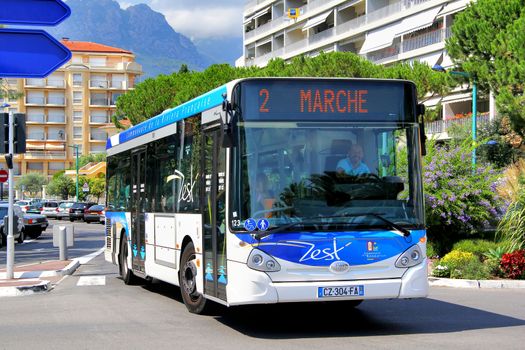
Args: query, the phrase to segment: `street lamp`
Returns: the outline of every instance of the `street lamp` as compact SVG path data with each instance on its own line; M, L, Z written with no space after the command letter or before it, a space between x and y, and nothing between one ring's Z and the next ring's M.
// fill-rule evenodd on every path
M79 166L78 159L79 161L78 155L79 157L78 151L79 145L75 144L76 145L69 145L67 146L75 149L76 159L76 194L75 201L78 202L79 200L78 193L79 195Z
M476 81L469 73L465 72L453 71L449 71L450 74L464 77L470 80L472 77L472 138L473 143L472 158L472 166L474 171L476 165L476 150L477 128L477 86ZM432 67L433 70L441 72L446 72L445 68L437 64Z

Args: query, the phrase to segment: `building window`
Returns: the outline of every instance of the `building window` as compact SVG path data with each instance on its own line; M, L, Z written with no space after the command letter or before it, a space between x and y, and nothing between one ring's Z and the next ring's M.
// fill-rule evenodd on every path
M73 103L76 104L81 104L82 102L82 91L74 91L73 94Z
M74 136L73 134L74 139L82 139L83 134L82 133L82 127L75 127L73 128Z
M81 111L73 111L73 121L76 122L82 122L83 116L83 112Z
M33 171L43 171L43 163L41 162L31 162L27 163L27 168L28 172Z
M66 169L65 168L65 164L62 162L52 162L48 163L48 169L51 170L57 171Z
M74 73L73 76L73 86L82 86L82 74L80 73Z

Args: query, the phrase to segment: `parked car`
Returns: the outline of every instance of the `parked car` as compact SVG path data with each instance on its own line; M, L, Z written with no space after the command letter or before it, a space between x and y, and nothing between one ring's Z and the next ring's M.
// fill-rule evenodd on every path
M46 230L49 224L46 216L39 214L31 214L27 213L23 215L24 233L32 238L38 238L42 233L42 232Z
M48 201L42 203L42 209L40 213L40 214L44 215L48 218L57 218L59 203L55 201Z
M84 210L84 220L86 223L95 222L101 222L100 218L104 210L104 206L102 205L94 205Z
M75 202L61 202L59 205L57 215L57 219L60 220L65 219L69 219L69 210L74 203Z
M14 205L13 208L14 213L13 224L15 225L13 233L14 237L18 243L23 243L25 237L23 227L23 216L24 214L19 205ZM9 203L0 203L0 247L5 245L7 241L8 230L7 223L7 219Z
M75 202L69 209L69 220L72 222L76 220L83 220L84 218L84 211L88 208L94 205L96 205L96 203L90 202Z
M41 208L37 205L30 205L28 209L27 208L26 213L31 214L40 214L41 212Z
M19 206L22 211L25 212L28 210L31 205L31 201L21 200L19 202L18 200L15 204Z

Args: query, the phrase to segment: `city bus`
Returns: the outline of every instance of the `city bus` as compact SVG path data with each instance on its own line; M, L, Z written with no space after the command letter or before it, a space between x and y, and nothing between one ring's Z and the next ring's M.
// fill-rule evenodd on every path
M367 299L426 297L428 293L426 243L420 157L424 152L423 105L418 105L415 85L410 81L396 80L311 78L249 78L230 82L109 138L107 144L106 259L118 265L124 282L129 284L154 278L180 287L183 301L190 312L201 313L215 303L231 306L250 304L339 301L354 306Z

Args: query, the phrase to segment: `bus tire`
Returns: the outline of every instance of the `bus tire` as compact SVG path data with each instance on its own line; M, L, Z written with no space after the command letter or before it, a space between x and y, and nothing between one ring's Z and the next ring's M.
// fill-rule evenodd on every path
M193 243L189 243L185 248L182 254L180 266L179 279L180 288L183 301L189 312L197 314L201 314L205 313L209 303L204 296L197 292L196 288L197 274L197 270L194 262L195 258L195 251Z
M138 278L134 275L132 271L128 265L128 247L127 240L124 234L121 239L121 247L119 257L119 268L120 274L123 280L126 285L132 285L137 283Z

